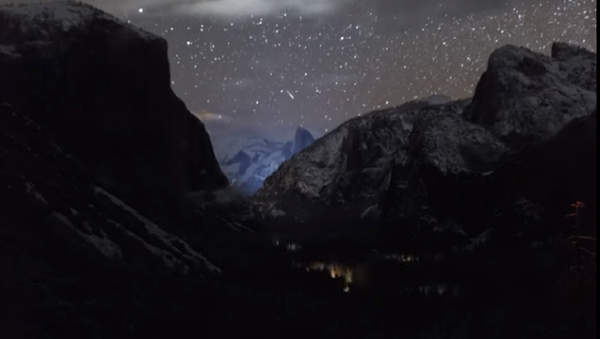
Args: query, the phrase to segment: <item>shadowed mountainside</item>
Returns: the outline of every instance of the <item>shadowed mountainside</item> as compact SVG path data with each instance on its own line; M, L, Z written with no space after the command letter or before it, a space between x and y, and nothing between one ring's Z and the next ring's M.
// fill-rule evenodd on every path
M3 5L0 9L0 75L0 102L7 102L19 108L20 112L52 128L61 144L76 156L92 175L107 189L152 216L177 216L185 204L187 192L221 188L228 184L217 163L209 137L202 123L186 109L185 104L172 92L166 41L120 21L88 5L56 3L36 6L22 5Z

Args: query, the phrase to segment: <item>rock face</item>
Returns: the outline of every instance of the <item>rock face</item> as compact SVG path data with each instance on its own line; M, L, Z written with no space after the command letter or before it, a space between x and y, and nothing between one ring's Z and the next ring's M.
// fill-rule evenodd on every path
M591 115L574 119L554 136L521 153L517 160L519 164L518 168L507 172L506 176L511 178L512 191L522 196L526 196L548 208L565 214L573 212L569 207L566 211L565 207L576 201L583 201L586 205L581 214L580 223L581 233L596 236L597 190L597 114L595 110Z
M286 142L278 142L267 140L266 138L235 134L225 134L215 139L215 151L222 169L234 187L242 191L243 194L250 195L257 191L263 184L265 179L278 169L279 166L293 155L311 145L315 140L311 132L304 128L297 127L293 140Z
M574 46L558 43L553 46L551 57L507 45L495 51L472 99L446 103L435 100L425 100L384 111L379 111L348 121L282 165L279 170L266 180L263 188L255 195L253 205L257 214L277 225L293 224L304 221L318 229L334 223L342 227L383 225L385 229L397 231L394 241L406 240L425 249L431 243L452 239L453 245L464 243L490 228L499 227L500 220L516 220L515 213L529 213L520 207L531 204L518 199L525 198L562 214L569 206L569 199L589 199L595 206L595 195L584 182L596 182L588 168L595 168L595 136L596 74L595 54ZM566 150L578 143L584 150L569 154ZM586 179L575 179L578 170ZM587 166L579 171L575 164Z
M171 89L166 42L162 39L124 23L88 5L69 3L53 3L42 5L0 5L0 102L7 102L19 108L20 113L49 126L55 132L60 144L80 159L82 163L106 189L148 213L162 216L175 215L185 203L187 192L223 187L228 184L216 161L209 137L202 123L187 110L183 102L177 98Z
M128 319L133 314L149 314L166 320L171 312L191 298L189 292L165 303L159 299L163 293L183 290L179 280L218 275L220 270L184 240L168 232L93 182L77 159L61 149L50 129L41 126L10 105L0 103L0 260L2 267L0 278L0 324L3 336L13 338L74 337L116 337L129 331L145 331Z
M0 181L0 192L3 202L0 206L0 226L7 237L2 237L3 242L20 233L29 233L29 242L45 241L54 247L53 252L61 251L73 252L92 260L128 267L134 270L168 274L196 275L220 270L190 247L185 241L168 233L117 198L92 182L76 159L62 150L49 129L42 127L10 105L0 104L0 143L2 147ZM3 243L2 249L10 249L12 245Z
M267 218L277 218L284 217L285 222L308 222L327 221L333 223L346 223L360 220L363 211L377 202L377 198L381 185L385 185L392 160L403 155L402 145L406 145L417 113L422 110L439 109L458 112L466 103L462 102L447 106L434 105L427 99L408 103L399 107L379 111L348 121L318 140L312 145L286 162L270 177L266 180L264 186L254 197L254 206L257 212ZM338 208L342 210L337 213L330 212Z
M44 5L10 6L0 5L0 264L0 328L4 337L17 338L59 337L63 338L153 336L146 328L161 332L167 324L175 332L191 319L179 321L196 308L192 290L181 280L196 281L199 277L218 276L221 269L199 252L200 246L174 234L171 223L156 223L184 206L187 192L221 187L228 184L215 159L209 138L202 123L188 112L184 105L171 91L165 41L119 21L87 5L72 3L53 3ZM162 321L142 326L136 325L140 315Z
M406 224L419 225L425 222L431 230L441 226L446 222L455 222L462 225L469 224L477 216L490 213L479 209L485 202L489 190L488 178L511 153L510 149L483 127L474 125L464 120L455 112L446 112L438 110L419 111L413 129L403 155L395 161L388 174L389 179L378 202L378 207L384 212L383 220L389 224Z
M297 153L303 150L312 144L315 140L314 136L307 130L301 127L299 127L296 131L293 144L293 151L292 149L293 154Z
M484 126L513 147L518 147L523 144L539 141L554 134L572 119L592 114L596 107L596 54L580 48L561 43L555 43L552 48L552 56L547 56L519 47L505 46L493 52L489 60L488 67L477 86L471 107L465 111L467 120Z

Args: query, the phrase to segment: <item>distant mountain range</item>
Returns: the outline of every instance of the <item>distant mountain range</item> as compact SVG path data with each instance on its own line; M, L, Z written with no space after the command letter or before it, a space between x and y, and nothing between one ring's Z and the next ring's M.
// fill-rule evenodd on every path
M216 133L211 135L213 142L216 156L223 171L233 186L239 189L245 194L252 194L260 188L264 180L280 167L282 163L289 159L295 154L303 150L315 141L315 136L306 128L298 127L292 137L288 137L288 141L275 141L247 132L226 132Z

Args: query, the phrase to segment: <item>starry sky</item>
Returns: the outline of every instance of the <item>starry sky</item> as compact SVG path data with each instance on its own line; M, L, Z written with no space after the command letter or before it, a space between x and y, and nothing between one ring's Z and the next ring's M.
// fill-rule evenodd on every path
M87 0L93 4L136 25L162 36L169 42L172 73L172 86L191 111L201 116L204 121L257 128L269 132L286 130L300 125L328 131L349 118L377 109L401 104L411 99L438 94L459 98L470 97L491 52L503 44L522 45L548 54L551 42L559 40L574 43L596 51L596 0L368 0Z

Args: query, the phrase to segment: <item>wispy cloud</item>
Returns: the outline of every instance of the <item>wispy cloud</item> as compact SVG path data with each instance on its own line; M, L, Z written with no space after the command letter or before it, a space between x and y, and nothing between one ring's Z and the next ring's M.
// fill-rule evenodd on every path
M117 15L137 12L142 7L145 13L159 13L163 15L167 14L197 16L212 16L218 18L234 18L253 15L260 16L276 16L287 12L291 12L306 16L316 16L332 14L341 6L353 0L126 0L82 0ZM0 0L0 2L13 2L8 0ZM21 0L31 2L34 0Z
M438 15L458 15L508 6L517 0L385 0L243 0L82 0L115 15L121 15L137 13L142 7L144 15L157 16L173 15L182 16L211 16L215 18L231 19L248 17L252 15L268 17L291 13L308 17L314 17L330 15L342 12L350 6L363 12L371 12L386 16L392 15L409 21L421 17L434 17ZM55 0L0 0L0 4L7 3L50 2ZM533 0L524 0L530 2Z
M210 0L206 1L197 1L193 3L185 3L174 6L175 10L181 14L211 15L219 17L234 17L252 15L258 15L262 16L277 15L290 11L307 16L333 14L339 6L344 4L347 0Z
M204 122L211 121L216 122L220 122L229 121L230 119L229 117L221 114L209 112L192 112L193 116L194 115Z

